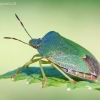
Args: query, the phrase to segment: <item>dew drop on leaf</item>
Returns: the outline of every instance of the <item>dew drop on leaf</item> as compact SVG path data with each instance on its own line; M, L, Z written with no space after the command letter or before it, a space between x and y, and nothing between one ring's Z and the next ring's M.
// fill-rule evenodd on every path
M26 84L28 85L29 83L27 80Z
M11 78L12 82L14 79L15 78Z
M70 88L67 88L67 91L70 91Z

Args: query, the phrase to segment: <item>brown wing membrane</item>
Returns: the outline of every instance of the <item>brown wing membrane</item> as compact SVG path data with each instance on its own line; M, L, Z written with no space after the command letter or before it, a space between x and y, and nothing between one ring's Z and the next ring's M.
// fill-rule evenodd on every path
M91 72L91 74L97 77L99 77L100 75L100 65L96 59L87 55L86 54L86 58L83 58L84 61L88 67Z

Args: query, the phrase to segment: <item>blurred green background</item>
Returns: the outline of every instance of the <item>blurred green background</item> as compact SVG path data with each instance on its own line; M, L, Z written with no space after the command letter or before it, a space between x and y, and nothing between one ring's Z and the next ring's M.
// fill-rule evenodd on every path
M0 0L0 58L0 74L4 73L22 66L25 63L30 60L30 59L33 55L37 53L37 51L28 46L13 40L6 40L2 37L9 36L15 37L22 40L26 42L28 42L30 39L24 31L23 29L14 15L16 13L20 18L28 31L33 38L39 38L43 37L46 33L52 30L59 32L61 35L76 42L86 48L95 55L99 62L100 60L100 53L99 55L100 47L100 0ZM0 80L0 100L53 100L100 100L100 91L84 89L78 89L70 91L67 91L67 87L66 85L61 87L50 87L45 89L41 89L40 87L41 83L37 83L29 85L26 85L26 80L23 81L13 82L9 79L5 80ZM36 62L35 64L31 66L40 66ZM5 3L10 3L7 5L2 5ZM13 3L13 5L10 4Z

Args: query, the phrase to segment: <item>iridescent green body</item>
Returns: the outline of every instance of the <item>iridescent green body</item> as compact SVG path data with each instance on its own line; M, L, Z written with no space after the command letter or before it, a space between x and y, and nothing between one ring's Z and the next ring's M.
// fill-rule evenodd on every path
M79 72L88 73L86 74L91 74L97 77L100 75L100 67L98 62L92 54L87 50L81 46L74 42L62 36L58 33L54 31L52 31L48 32L42 39L33 39L29 41L29 44L33 45L35 49L36 48L38 50L39 54L40 54L45 58L59 66L61 66L61 67L69 70L73 70ZM90 57L89 59L90 60L90 58L94 58L91 61L91 62L88 62L88 59L85 61L86 57ZM89 65L91 63L93 64L91 65ZM88 63L88 66L87 64Z

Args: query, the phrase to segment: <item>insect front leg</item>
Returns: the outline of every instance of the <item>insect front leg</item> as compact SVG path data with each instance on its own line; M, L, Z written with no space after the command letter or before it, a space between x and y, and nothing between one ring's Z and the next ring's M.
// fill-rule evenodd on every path
M32 60L36 57L41 57L41 55L39 54L34 55L31 59Z
M30 61L23 65L15 74L10 77L13 78L19 74L22 70L24 67L28 67L29 65L38 61L41 59L42 59L40 54L37 54L33 56ZM41 58L33 59L36 57L40 57Z
M39 62L41 71L43 76L42 88L44 88L45 85L47 80L45 73L42 67L42 64L50 64L50 62L48 61L40 60Z
M69 81L70 81L75 84L78 83L76 81L71 78L66 74L57 66L53 63L51 63L51 66L55 67L58 71L62 73L65 77L69 79Z
M31 64L40 60L40 58L42 58L40 54L37 54L33 56L29 62L25 64L25 67L29 67L30 63ZM38 59L34 59L35 58L38 57L39 57L39 60ZM35 60L33 62L33 59Z

